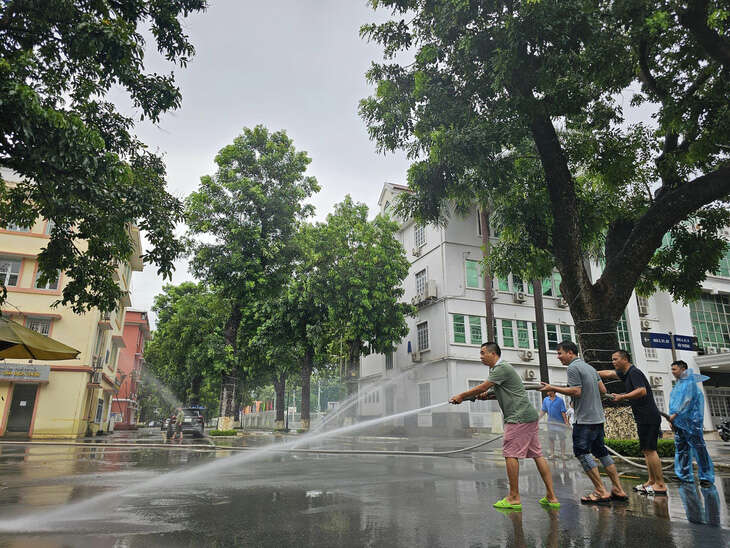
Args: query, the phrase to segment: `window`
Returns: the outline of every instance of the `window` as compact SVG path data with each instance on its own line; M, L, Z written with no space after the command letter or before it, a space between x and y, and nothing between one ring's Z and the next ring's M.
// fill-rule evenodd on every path
M430 383L424 383L418 385L419 395L419 408L427 407L431 405L430 390Z
M503 345L504 347L513 348L515 347L513 324L511 320L501 320L502 324Z
M470 334L470 338L471 344L477 344L481 345L482 341L481 317L469 316Z
M49 336L51 325L52 320L45 318L28 318L26 321L26 327L43 335Z
M663 390L652 389L653 394L655 403L660 413L666 413L666 410Z
M551 296L553 295L553 291L552 280L549 278L547 278L542 280L542 292L543 296Z
M560 326L560 330L561 342L567 340L572 341L573 339L571 328L569 325L565 325L561 324Z
M428 326L428 322L423 322L417 325L417 332L418 350L421 351L429 349L429 341Z
M465 319L465 315L454 314L453 317L454 343L466 343Z
M539 350L539 344L537 327L536 323L531 323L532 333L533 346L534 348Z
M101 398L99 398L98 401L96 414L95 421L97 423L101 423L103 414L104 400Z
M554 292L555 297L561 297L560 284L562 280L560 273L556 272L554 272L552 278L553 278L553 282L554 288L555 294Z
M525 349L530 348L529 337L528 322L519 320L515 323L517 323L517 330L518 348L523 348Z
M498 290L508 292L509 290L509 282L507 278L498 277Z
M658 360L658 355L656 349L652 348L644 348L644 351L646 359L656 361Z
M626 317L626 313L624 312L619 320L617 324L617 332L619 347L633 355L632 348L630 340L630 335L629 331Z
M414 225L414 243L416 247L420 247L425 245L426 241L425 230L425 226L421 225Z
M425 294L426 280L426 269L420 271L415 274L416 292L419 296Z
M705 388L711 415L715 420L724 419L730 416L730 391L718 389Z
M730 277L730 248L729 246L725 254L721 259L719 264L718 269L715 273L716 276Z
M23 227L19 225L12 223L7 225L6 225L5 229L9 231L24 232L30 232L31 228L32 227Z
M483 284L483 278L480 266L479 261L471 260L466 260L466 286L469 288L482 288Z
M513 274L512 277L512 287L514 292L524 292L524 283L522 279L517 276Z
M638 309L639 316L644 316L648 315L649 311L649 298L637 295L636 296L637 305Z
M392 351L385 353L385 369L388 370L392 370L394 365L393 357L393 353Z
M703 294L700 298L690 304L690 314L693 327L698 338L699 346L703 348L712 347L717 348L730 348L730 295L717 295Z
M0 257L0 284L10 287L17 286L21 267L21 261L13 259Z
M558 339L558 326L555 324L546 324L547 340L547 345L549 350L557 350L557 346L560 341Z
M38 270L35 277L34 286L36 289L51 290L57 290L59 285L60 271L57 272L54 277L50 279L44 284L40 284L41 271Z
M52 220L48 220L44 229L44 234L49 235L50 235L52 231L55 226L55 222Z

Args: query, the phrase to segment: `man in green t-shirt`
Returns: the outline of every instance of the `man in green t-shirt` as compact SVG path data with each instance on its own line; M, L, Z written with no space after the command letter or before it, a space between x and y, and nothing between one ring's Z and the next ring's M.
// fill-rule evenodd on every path
M555 508L561 506L554 493L550 468L542 453L538 435L538 412L530 402L523 384L514 368L501 358L501 351L498 345L492 341L481 344L480 355L481 362L490 368L488 380L473 388L451 398L450 403L459 404L468 399L488 399L487 391L491 389L504 415L503 455L505 459L509 484L509 495L493 505L497 508L521 510L521 501L519 491L519 458L533 458L546 488L546 496L538 501L543 505Z

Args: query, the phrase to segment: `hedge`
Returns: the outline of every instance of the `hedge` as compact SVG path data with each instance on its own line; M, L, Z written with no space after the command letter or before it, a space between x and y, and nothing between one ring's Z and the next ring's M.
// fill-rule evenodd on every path
M640 449L638 440L630 439L605 439L605 445L623 455L629 457L644 457ZM658 439L657 451L660 458L673 458L675 450L674 440L670 439Z
M211 436L235 436L237 435L237 431L232 429L233 430L213 430L209 432L210 437Z

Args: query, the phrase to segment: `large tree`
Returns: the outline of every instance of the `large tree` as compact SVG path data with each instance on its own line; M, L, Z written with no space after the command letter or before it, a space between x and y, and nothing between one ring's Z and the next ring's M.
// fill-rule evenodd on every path
M395 237L398 225L387 217L379 215L372 221L367 220L368 210L367 205L356 203L348 195L327 218L326 222L317 225L313 239L313 263L311 268L312 290L327 309L327 319L323 330L332 355L340 355L346 362L346 378L349 395L356 390L360 356L372 353L383 353L391 351L409 331L404 317L413 313L413 306L400 302L404 292L402 283L408 273L409 265L402 246Z
M187 198L186 212L192 256L191 269L197 277L216 287L232 307L224 329L226 342L236 354L258 330L259 305L278 298L290 277L298 249L294 236L300 223L312 213L313 207L304 201L319 189L316 179L305 174L311 160L306 152L296 150L291 139L282 131L270 132L260 125L252 129L247 128L216 156L217 171L214 175L202 177L199 188ZM231 416L232 410L230 401L224 405L223 416Z
M718 232L728 224L730 106L730 37L727 24L730 6L726 0L635 0L628 2L565 0L484 1L470 0L371 0L372 5L390 7L393 20L363 27L362 34L382 44L388 58L407 50L416 54L412 63L389 62L373 65L367 77L378 86L376 94L360 105L371 134L383 150L406 149L414 161L408 173L412 192L404 202L404 210L422 220L441 221L447 203L463 206L476 202L486 189L496 195L502 189L511 201L523 196L514 229L523 230L529 253L549 257L562 275L561 293L567 299L586 358L599 367L606 365L617 342L615 326L637 284L645 291L663 289L684 300L696 297L705 272L714 270L726 246ZM588 260L592 255L606 264L601 274L592 278ZM653 120L642 120L633 107L643 106ZM524 174L538 168L538 178Z
M172 75L151 74L145 70L145 44L149 40L167 60L185 66L195 52L182 27L182 18L206 8L206 0L139 0L96 2L61 0L40 1L12 0L0 3L0 167L12 172L0 177L0 218L3 225L31 226L39 216L54 221L49 241L39 257L41 271L51 276L60 268L69 276L61 301L79 312L94 307L113 310L122 294L113 277L119 262L127 261L134 248L127 227L132 223L144 230L151 247L143 259L157 266L161 274L169 275L182 248L172 232L182 213L182 204L165 190L165 167L161 157L149 151L133 133L134 118L121 113L106 97L112 88L126 92L139 116L157 122L163 112L180 107L181 95ZM142 32L147 29L151 38L145 39ZM4 177L17 184L5 185Z
M221 373L231 370L233 362L233 350L225 341L223 327L230 314L230 304L216 292L203 285L186 281L178 286L166 285L161 293L157 295L152 309L157 317L156 326L151 339L145 349L145 360L150 373L171 390L183 403L198 404L204 403L208 407L215 406L215 402L210 397L211 390L220 386Z

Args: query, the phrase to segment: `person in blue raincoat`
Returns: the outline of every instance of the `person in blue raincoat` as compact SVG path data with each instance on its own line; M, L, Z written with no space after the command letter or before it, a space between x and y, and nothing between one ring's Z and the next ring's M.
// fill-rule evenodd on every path
M670 415L669 419L675 432L675 462L674 467L676 476L683 482L694 482L692 463L693 457L697 460L700 485L704 487L714 484L714 470L712 461L707 450L703 434L704 402L703 393L697 385L710 377L693 373L684 360L677 360L671 364L672 373L676 380L676 384L670 395L669 409Z

